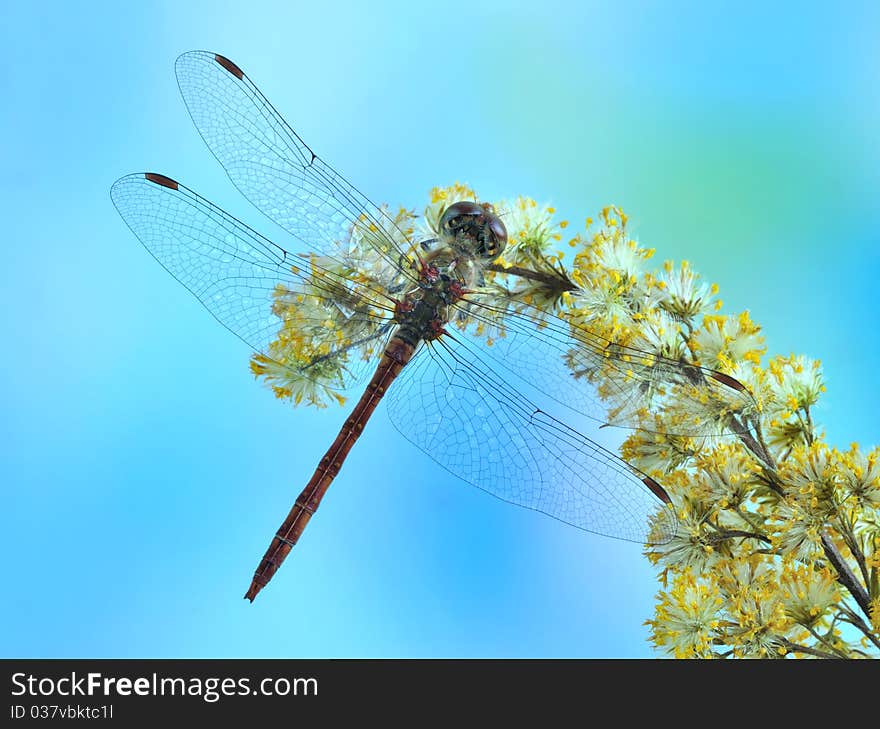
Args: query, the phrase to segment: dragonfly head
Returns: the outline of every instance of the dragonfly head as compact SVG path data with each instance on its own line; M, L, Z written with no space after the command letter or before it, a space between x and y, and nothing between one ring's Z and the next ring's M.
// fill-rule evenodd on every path
M507 242L507 233L506 228L489 203L481 203L461 201L452 204L445 210L439 222L439 232L448 242L451 247L463 253L480 258L494 260L503 252Z

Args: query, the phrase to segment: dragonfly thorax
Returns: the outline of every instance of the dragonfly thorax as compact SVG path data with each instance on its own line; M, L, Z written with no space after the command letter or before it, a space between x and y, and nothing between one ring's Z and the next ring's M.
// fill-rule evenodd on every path
M449 319L451 306L462 297L464 290L461 281L441 271L432 265L425 265L420 274L419 286L410 291L396 304L394 318L398 325L398 335L413 346L422 340L430 340L438 338L443 332L443 327Z

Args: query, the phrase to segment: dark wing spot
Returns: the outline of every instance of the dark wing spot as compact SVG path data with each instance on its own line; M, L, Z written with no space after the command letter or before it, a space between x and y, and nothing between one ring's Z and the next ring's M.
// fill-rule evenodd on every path
M713 372L711 375L712 378L740 392L746 391L746 387L736 379L723 373L717 372Z
M666 504L672 504L671 499L665 490L658 483L646 475L642 480L645 485L649 488L653 494Z
M244 73L235 63L223 56L215 53L215 61L230 73L240 79L244 78Z
M177 182L166 176L156 173L145 173L145 177L147 180L159 185L175 190L177 190L179 186Z

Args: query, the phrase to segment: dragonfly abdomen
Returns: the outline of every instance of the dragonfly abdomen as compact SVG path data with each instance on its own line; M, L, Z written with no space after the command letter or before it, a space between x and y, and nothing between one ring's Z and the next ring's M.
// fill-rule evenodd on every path
M387 389L413 355L416 347L399 336L394 336L390 341L368 386L331 446L320 461L312 477L298 497L284 522L278 530L260 563L245 597L252 602L258 593L270 580L299 539L306 525L319 506L324 495L341 468L347 456Z

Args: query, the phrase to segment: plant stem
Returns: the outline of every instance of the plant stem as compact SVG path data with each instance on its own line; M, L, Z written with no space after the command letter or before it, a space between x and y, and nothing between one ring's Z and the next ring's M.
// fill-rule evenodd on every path
M863 581L866 585L870 584L869 574L865 558L854 532L854 525L843 512L837 521L840 527L839 532L859 567Z
M734 509L737 514L756 532L760 532L760 527L749 518L749 514L743 510L740 506L735 506Z
M813 434L813 426L809 406L805 406L804 411L806 416L807 432L807 444L810 445L812 444L814 439Z
M711 542L718 542L733 538L748 538L757 539L770 545L771 540L763 534L756 532L751 532L740 530L726 530L724 531L720 531L716 534L710 535L709 540Z
M749 451L753 453L771 472L775 473L775 463L770 455L767 451L752 435L749 431L746 425L735 417L731 417L730 421L734 432ZM774 479L771 479L769 485L781 495L782 491Z
M866 616L870 618L870 600L866 589L861 585L845 560L826 533L821 536L824 553L837 573L839 582L849 591Z
M839 659L839 656L807 646L796 644L786 639L781 640L783 646L790 652L796 652L803 653L826 659Z
M804 626L814 638L825 646L837 656L837 657L846 659L848 656L845 652L840 650L830 643L827 637L819 635L811 626Z
M506 268L496 263L492 263L487 266L487 270L493 271L499 273L513 275L542 283L557 289L561 292L576 290L578 287L566 278L543 272L535 271L517 266L512 266Z
M775 473L776 465L771 456L770 457L770 452L763 435L760 419L757 415L753 414L749 419L753 429L761 446L763 451L772 464Z
M851 624L863 633L876 647L880 648L880 640L871 629L858 614L851 610L845 603L841 603L839 607L844 616L841 619Z

